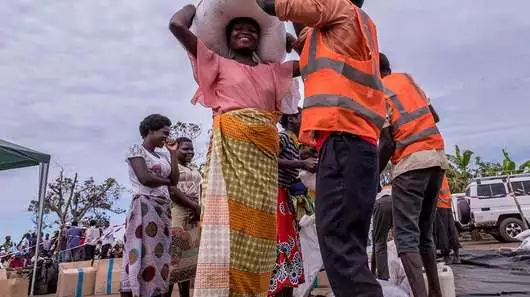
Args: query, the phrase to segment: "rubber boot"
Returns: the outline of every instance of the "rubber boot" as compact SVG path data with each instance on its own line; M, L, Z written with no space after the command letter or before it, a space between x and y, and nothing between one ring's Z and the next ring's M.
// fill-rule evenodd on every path
M459 251L455 249L452 261L453 264L461 264L461 260L459 255Z
M444 252L443 255L443 261L446 265L450 265L452 264L452 260L450 256L450 252Z
M423 275L422 268L422 259L418 253L401 253L400 256L406 275L413 293L414 297L427 297L427 292Z
M429 292L428 297L442 297L441 288L438 273L438 269L434 252L430 253L426 253L421 255L422 261L423 259L423 264L427 278L429 288Z

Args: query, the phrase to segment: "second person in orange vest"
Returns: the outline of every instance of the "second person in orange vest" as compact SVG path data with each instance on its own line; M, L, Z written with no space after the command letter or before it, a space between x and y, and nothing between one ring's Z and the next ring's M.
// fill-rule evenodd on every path
M340 297L363 296L382 296L382 289L369 269L366 250L371 216L377 190L378 168L377 141L385 119L384 91L379 72L378 44L375 24L361 8L363 0L256 0L267 13L278 16L281 21L290 21L305 26L298 36L304 44L300 57L300 67L303 76L305 98L299 140L304 144L316 146L320 150L316 187L316 225L323 262L335 296Z
M448 165L444 150L444 141L436 125L438 118L424 92L419 88L408 74L402 73L392 73L389 62L385 55L380 54L381 73L385 87L390 122L390 126L383 129L380 141L380 171L384 169L390 158L393 164L392 177L392 189L393 219L397 249L412 290L415 297L435 296L441 297L441 290L438 275L433 237L433 226L436 208L436 199L441 185L444 172ZM428 279L429 295L425 286L422 269L423 265Z
M441 188L438 196L436 216L434 228L434 239L437 247L442 253L444 260L447 264L460 263L459 252L459 241L452 210L452 197L447 178L444 176ZM449 256L452 249L454 253L452 258Z

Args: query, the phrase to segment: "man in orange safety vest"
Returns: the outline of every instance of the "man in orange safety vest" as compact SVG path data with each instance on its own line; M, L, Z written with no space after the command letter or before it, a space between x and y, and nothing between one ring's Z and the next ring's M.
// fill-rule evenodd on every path
M303 144L315 146L319 151L319 160L316 187L315 215L320 247L324 265L334 293L338 297L365 296L383 296L381 288L369 268L366 250L372 210L377 192L378 172L378 158L377 143L385 118L384 90L379 71L379 51L375 24L361 8L363 0L257 0L259 7L283 21L291 21L306 27L299 31L299 39L304 45L300 55L300 68L304 82L304 103L299 140Z
M380 170L383 170L390 158L393 165L392 174L392 209L397 250L402 262L413 293L415 297L435 296L441 297L441 290L438 275L433 237L433 226L436 208L437 197L445 170L448 164L444 151L444 142L436 124L439 119L424 92L419 88L410 75L403 73L392 73L389 62L385 55L380 54L380 69L384 84L390 122L389 126L382 131L380 142ZM425 286L422 269L423 265L428 279L429 295Z
M437 247L441 252L445 262L448 264L460 263L459 252L459 241L452 210L452 196L446 176L445 175L438 196L436 216L434 231L434 239ZM454 253L452 258L450 256L450 252L452 249Z

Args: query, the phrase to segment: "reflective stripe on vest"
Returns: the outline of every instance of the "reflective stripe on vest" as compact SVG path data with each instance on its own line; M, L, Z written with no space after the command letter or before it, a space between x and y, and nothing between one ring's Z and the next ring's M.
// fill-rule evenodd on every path
M451 198L446 198L438 197L437 207L441 207L443 208L445 203L445 205L448 209L452 203L452 202Z
M398 162L401 158L417 151L437 149L443 149L443 140L432 116L428 100L423 92L415 83L409 75L396 73L385 78L387 86L385 89L385 95L392 106L391 124L396 145L396 150L392 159L393 163ZM396 94L391 88L401 93Z
M358 70L351 66L342 62L333 60L328 58L316 58L317 51L318 35L318 31L314 29L312 30L308 61L306 66L301 70L302 76L305 79L308 75L321 69L328 68L332 69L338 73L353 81L376 90L383 91L384 87L380 77L378 63L374 58L373 67L374 75L370 75ZM369 17L362 9L358 9L361 16L361 23L364 29L367 34L365 34L368 40L368 46L371 53L374 53L372 34L374 33L370 30L369 23Z
M301 69L303 79L305 80L311 74L323 69L330 69L345 77L351 81L355 82L378 91L384 91L383 84L379 77L378 71L373 75L365 73L341 61L333 60L326 57L317 58L317 47L319 35L318 30L312 29L307 65ZM304 98L304 108L324 106L342 107L353 111L365 117L378 127L382 128L386 118L368 109L356 102L355 98L344 96L340 96L332 94L318 94L320 95L311 96ZM365 17L362 17L363 25L368 28ZM369 36L369 46L370 50L372 49L371 36ZM378 68L374 61L374 69ZM369 33L365 35L370 35L370 30L365 29Z
M452 203L452 200L451 193L447 179L445 175L444 175L439 193L438 194L438 201L437 206L440 207L445 207L449 208Z
M424 115L430 113L430 109L428 105L422 107L414 111L410 112L406 112L401 102L396 94L389 89L385 89L385 93L391 100L398 110L400 114L400 116L396 122L392 124L393 129L396 130L401 126L423 116Z
M352 4L350 8L355 15L355 24L363 37L357 44L364 47L366 51L370 51L370 57L360 59L353 57L347 53L337 52L333 46L329 47L325 39L326 33L315 28L309 29L300 58L300 67L304 83L305 97L299 139L304 144L314 145L319 136L315 131L333 131L362 136L377 140L385 121L385 112L384 87L379 74L379 55L375 25L364 12Z
M346 108L354 111L362 115L366 118L370 119L376 126L380 127L384 126L385 118L374 112L364 107L354 100L348 97L329 94L320 94L315 96L306 97L304 100L304 108L314 107L319 106L338 106Z
M421 117L426 114L430 113L430 109L427 101L425 106L411 112L407 112L404 107L399 98L393 91L389 89L385 89L385 93L391 100L394 104L398 110L400 114L400 116L396 122L392 124L393 129L396 130L401 126L412 121ZM425 96L423 92L415 83L413 79L407 74L402 74L408 79L410 84L414 86L415 90L423 97Z
M423 130L412 135L402 140L398 141L396 141L396 149L401 149L412 143L417 142L426 138L432 135L439 134L440 134L439 129L435 126Z

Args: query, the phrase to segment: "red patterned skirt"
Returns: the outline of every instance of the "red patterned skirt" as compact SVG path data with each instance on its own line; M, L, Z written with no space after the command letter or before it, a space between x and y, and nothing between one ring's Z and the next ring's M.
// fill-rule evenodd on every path
M272 273L268 296L274 296L286 287L296 287L304 282L304 274L301 250L300 245L295 211L292 203L289 197L288 190L282 187L278 188L277 205L277 260Z

